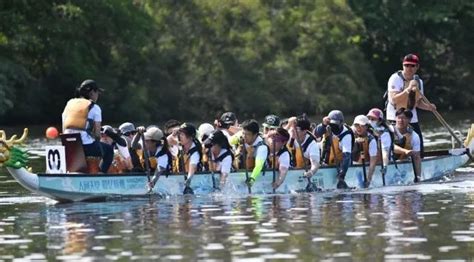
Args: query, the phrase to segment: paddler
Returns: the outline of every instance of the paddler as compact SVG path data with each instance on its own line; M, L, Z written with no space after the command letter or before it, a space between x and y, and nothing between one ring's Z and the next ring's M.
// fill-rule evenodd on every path
M352 150L352 157L353 163L359 164L363 164L365 165L368 161L369 165L367 176L367 180L364 183L364 187L369 187L371 181L374 173L377 162L377 157L378 151L377 144L377 140L373 134L369 132L369 128L370 124L369 119L364 115L359 115L355 117L355 118L351 127L354 134L355 140L354 146ZM366 171L365 167L363 165L364 175Z
M422 156L424 150L422 134L417 113L417 108L429 111L435 111L436 107L433 103L427 103L419 97L421 97L419 93L424 94L424 84L422 79L416 74L420 66L420 60L418 56L414 54L408 54L403 59L402 65L403 69L392 74L388 80L387 91L388 96L386 112L387 114L387 120L394 124L396 120L396 111L401 108L406 108L409 106L413 116L411 119L410 125L420 138L420 151ZM414 83L410 84L413 79Z
M287 143L290 138L288 131L283 128L279 127L274 130L270 131L267 135L267 139L270 150L270 154L268 159L269 165L271 168L278 171L278 176L272 186L275 190L276 189L281 186L285 179L288 171L290 167L291 160L291 156L289 151L287 147Z
M253 119L247 120L242 123L244 148L245 152L242 152L242 156L246 155L243 159L244 163L244 168L249 171L251 170L251 174L247 180L246 183L251 187L258 177L264 170L266 161L269 154L268 146L264 142L263 138L259 135L259 125L257 121Z
M209 163L209 170L220 174L220 183L219 188L224 189L226 184L227 178L231 170L234 156L227 138L221 130L215 130L209 134L204 142L204 146L208 149Z
M323 118L323 123L319 125L316 129L318 133L318 137L322 137L322 153L321 162L327 165L334 165L338 168L337 180L338 178L337 189L347 189L348 187L345 181L345 176L352 161L352 148L354 141L354 135L351 128L344 121L344 117L342 112L338 110L332 110L327 116Z
M168 146L167 140L164 136L163 132L157 127L151 127L147 129L140 127L136 130L138 131L137 136L143 135L145 143L144 150L148 151L149 160L151 171L153 171L153 176L151 180L148 185L150 191L154 187L161 175L168 175L171 169L172 160L172 156ZM147 165L143 165L143 169L144 167Z
M421 143L420 138L413 128L410 127L410 121L413 116L412 111L402 108L396 111L396 117L394 150L395 156L397 160L405 159L409 156L411 157L415 167L415 173L420 179L421 171L421 160L420 153Z
M67 103L62 114L62 129L64 134L76 133L80 133L89 173L94 173L101 172L106 173L111 165L113 157L113 150L105 150L101 147L107 148L107 145L103 145L100 141L100 134L102 118L101 108L97 103L100 93L104 91L103 89L98 87L97 83L93 80L84 80L76 90L76 98L70 99Z
M193 194L191 187L192 178L196 172L201 171L202 167L202 146L197 137L197 131L193 124L187 123L183 123L180 127L178 132L179 142L181 146L181 149L178 155L179 163L179 171L187 173L186 174L185 190L184 194Z

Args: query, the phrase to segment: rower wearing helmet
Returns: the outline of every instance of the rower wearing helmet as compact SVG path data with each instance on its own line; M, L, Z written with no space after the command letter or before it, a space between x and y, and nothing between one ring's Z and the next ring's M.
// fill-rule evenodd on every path
M179 164L179 171L187 173L186 178L186 186L184 194L193 194L191 187L190 187L193 175L198 171L202 170L202 146L197 137L197 131L194 125L187 123L183 123L179 129L179 142L182 148L178 154Z
M375 137L369 132L369 125L370 127L369 119L364 115L359 115L355 117L352 127L351 127L354 134L355 140L354 146L352 152L352 158L354 163L361 164L365 164L367 159L369 159L369 168L366 181L364 181L364 187L369 187L377 162L377 141ZM365 173L365 167L363 167L364 171Z
M220 173L220 189L223 189L225 186L227 178L231 170L233 159L234 157L229 143L227 138L222 131L218 130L214 130L208 137L204 142L204 146L209 149L208 154L210 160L209 165L209 171L216 172Z
M209 161L209 149L204 146L204 142L214 130L214 128L211 124L207 123L204 123L199 126L198 131L198 139L201 143L203 147L202 150L202 157L203 155L202 161L203 171L205 171L210 170Z
M162 130L157 127L151 127L147 129L143 127L139 127L136 136L144 136L144 150L148 150L147 151L149 158L148 160L150 165L151 170L154 172L153 177L148 185L150 191L154 187L160 176L164 174L166 175L170 172L171 168L172 160L172 156L167 143L167 140L164 136ZM143 165L144 168L147 165Z
M321 161L328 165L336 165L338 169L337 179L338 178L337 188L342 189L347 189L348 187L345 181L345 175L351 163L352 146L354 141L354 135L350 127L344 123L344 117L342 112L338 110L332 110L327 116L323 118L323 123L316 128L318 132L317 137L322 137L322 154Z
M266 138L268 133L273 130L276 130L279 126L280 128L280 118L277 116L272 114L266 116L263 125L262 123L263 129L263 137Z

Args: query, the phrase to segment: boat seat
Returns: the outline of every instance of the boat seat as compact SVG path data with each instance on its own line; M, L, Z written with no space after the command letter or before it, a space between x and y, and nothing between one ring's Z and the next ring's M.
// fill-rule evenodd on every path
M77 172L86 173L88 172L88 168L83 147L82 145L82 141L81 137L79 133L74 133L72 134L61 134L60 136L62 144L65 148L66 160L66 168L68 172Z

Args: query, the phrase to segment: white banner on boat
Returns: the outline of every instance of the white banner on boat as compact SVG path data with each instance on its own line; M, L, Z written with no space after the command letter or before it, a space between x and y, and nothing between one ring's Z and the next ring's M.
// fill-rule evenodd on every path
M46 155L45 153L46 167L46 173L66 173L66 166L65 147L63 146L47 146L45 147Z

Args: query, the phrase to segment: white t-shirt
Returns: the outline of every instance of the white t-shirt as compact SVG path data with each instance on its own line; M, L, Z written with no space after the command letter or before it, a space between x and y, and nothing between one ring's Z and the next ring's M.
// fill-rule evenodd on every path
M314 160L319 161L320 157L320 148L319 143L314 140L311 142L303 153L303 155L305 158ZM311 135L306 134L303 142L302 145L304 145L308 138L309 140L310 136Z
M394 72L396 73L392 74L388 81L387 91L388 93L393 92L400 92L405 89L403 80L398 74L398 72ZM387 105L387 120L395 121L395 115L396 111L395 106L391 104L389 99L389 101ZM417 123L418 121L417 112L416 107L411 110L413 115L413 116L410 123ZM420 91L423 95L424 91L423 82L420 78Z
M84 145L92 144L95 140L92 136L89 135L86 131L73 129L65 129L64 132L66 134L76 133L80 133L82 142L83 146ZM94 104L92 108L89 110L87 118L91 119L95 122L102 122L101 109L97 104ZM90 127L89 121L87 121L86 125L86 129L89 129ZM62 117L63 123L65 119L65 115L63 113Z
M375 137L370 141L369 146L369 156L372 157L376 157L378 152L377 143L377 139L376 141Z
M278 160L279 164L279 167L283 167L288 168L290 167L290 156L288 151L285 151L280 155Z
M259 145L254 152L255 160L258 161L256 160L266 161L268 154L268 148L263 143L260 147ZM263 139L259 136L258 135L252 146L254 147L261 142L263 142ZM247 146L249 145L245 144L246 147L249 147Z
M413 151L420 152L420 138L418 134L414 131L412 131L411 136L411 146ZM395 128L395 135L399 137L397 138L400 139L404 136L397 130L399 129Z
M342 150L343 153L352 153L352 135L349 133L342 138L342 140L339 144L339 149ZM348 130L346 126L344 126L342 131L341 134L347 131Z
M126 147L121 146L117 144L116 145L117 149L120 155L123 159L127 159L131 157L130 154L128 147L124 146Z
M230 154L222 159L222 161L215 162L215 165L216 171L220 171L222 173L229 174L232 166L232 157ZM222 148L217 158L224 154L227 150ZM213 162L216 159L213 154L212 157Z
M190 161L188 162L192 165L196 165L197 166L199 164L200 160L199 152L197 151L195 151L190 157ZM194 148L195 147L196 147L195 143L193 142L190 148L190 150Z
M386 132L383 132L380 138L381 141L381 145L382 149L387 151L390 150L391 144L391 139L389 131L384 131Z
M157 153L158 153L162 150L162 146L159 146L156 151L155 154L155 156L157 164L157 169L159 166L160 170L162 170L166 169L168 165L169 159L167 154L164 154L158 157L156 157Z

